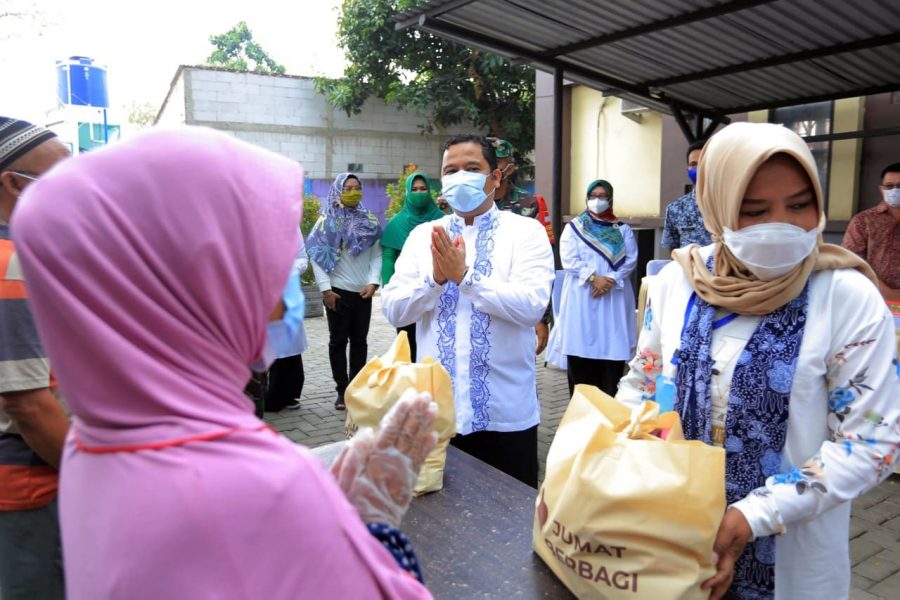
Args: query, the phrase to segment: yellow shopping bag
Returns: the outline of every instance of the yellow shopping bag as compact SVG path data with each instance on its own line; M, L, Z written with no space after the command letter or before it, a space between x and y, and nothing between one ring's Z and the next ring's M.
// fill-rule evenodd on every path
M533 533L533 549L569 589L580 598L622 599L708 598L710 592L699 589L702 582L716 573L712 557L714 540L725 509L725 450L695 441L684 441L677 412L659 413L655 402L644 402L633 411L593 386L578 385L550 448L546 466L546 475L537 499Z
M427 358L420 363L411 363L409 342L405 331L401 331L386 354L370 360L351 382L345 392L347 415L345 426L348 437L352 437L360 427L377 427L383 417L407 389L412 388L420 392L429 392L439 408L433 425L438 434L438 444L425 460L414 489L416 495L441 489L443 484L443 473L446 457L446 449L450 439L456 434L456 425L452 386L449 374L439 363Z

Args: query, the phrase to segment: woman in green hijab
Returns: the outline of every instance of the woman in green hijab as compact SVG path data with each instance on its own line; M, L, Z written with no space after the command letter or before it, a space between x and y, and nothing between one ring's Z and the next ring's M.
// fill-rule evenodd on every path
M420 172L414 172L407 177L403 207L387 224L381 238L381 244L383 248L382 263L382 285L387 285L394 273L396 261L411 231L420 224L438 219L446 215L434 203L429 190L429 181L425 174ZM415 323L397 329L399 331L406 331L409 339L412 360L416 361L416 342Z

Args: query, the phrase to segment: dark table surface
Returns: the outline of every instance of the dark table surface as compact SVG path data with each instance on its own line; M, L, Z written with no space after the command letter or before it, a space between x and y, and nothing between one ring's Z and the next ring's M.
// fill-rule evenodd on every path
M503 598L510 597L527 599L574 598L531 549L532 530L536 490L451 446L448 451L443 490L414 499L400 526L410 539L422 566L426 585L437 599Z

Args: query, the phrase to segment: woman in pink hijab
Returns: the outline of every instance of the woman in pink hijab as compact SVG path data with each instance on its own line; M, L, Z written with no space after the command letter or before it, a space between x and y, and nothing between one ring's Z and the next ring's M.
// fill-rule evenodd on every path
M155 131L67 162L30 186L15 216L13 228L41 335L74 418L61 470L60 506L68 598L97 600L109 598L154 599L422 598L431 596L366 529L376 521L396 527L408 501L406 489L422 460L414 446L432 444L431 408L409 402L388 428L356 445L342 457L336 478L314 457L259 422L242 390L253 364L263 356L268 317L279 301L299 244L302 172L295 163L210 130Z

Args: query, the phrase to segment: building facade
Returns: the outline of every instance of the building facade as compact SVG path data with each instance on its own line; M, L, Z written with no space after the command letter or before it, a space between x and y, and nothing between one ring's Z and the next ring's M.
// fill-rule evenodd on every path
M585 186L594 179L605 178L615 186L616 214L632 224L638 234L642 263L654 258L668 258L666 251L659 246L666 206L689 189L685 157L688 143L673 117L624 103L619 99L581 85L568 84L564 86L563 109L563 218L578 214L584 207ZM878 185L881 168L900 160L898 137L894 135L812 143L826 195L826 241L839 244L849 219L856 213L880 202ZM732 115L730 120L781 123L806 136L900 127L900 95L896 92ZM536 189L548 198L552 197L552 76L538 71L536 82Z
M398 110L376 99L369 100L358 115L349 116L344 112L331 106L323 95L316 93L313 78L237 72L202 66L180 66L177 71L156 120L159 125L195 125L213 128L296 160L303 166L306 178L306 191L324 199L334 177L341 172L351 171L360 175L364 190L363 204L382 218L389 202L384 189L387 183L396 182L407 164L414 163L431 177L439 178L443 142L451 135L470 131L464 128L437 131L431 134L422 134L426 119L413 113Z

